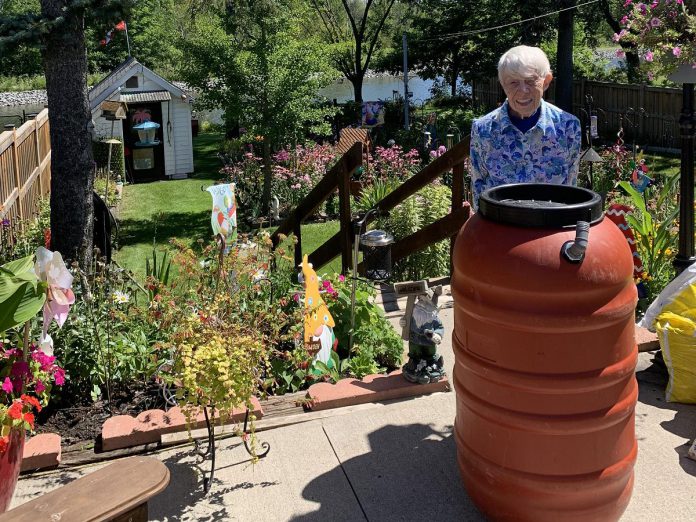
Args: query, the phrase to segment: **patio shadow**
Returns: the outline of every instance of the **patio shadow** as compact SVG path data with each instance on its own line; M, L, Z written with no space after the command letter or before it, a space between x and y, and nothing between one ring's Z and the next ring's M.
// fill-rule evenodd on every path
M336 473L344 474L363 512L364 520L385 522L411 520L467 521L472 522L485 520L474 506L462 486L456 462L456 451L451 425L441 432L426 424L413 424L404 426L388 425L369 434L370 452L347 460L335 468L311 481L301 493L305 499L320 503L320 510L293 518L297 522L317 522L329 520L336 521L334 492L328 490L325 486ZM343 449L332 442L339 457Z

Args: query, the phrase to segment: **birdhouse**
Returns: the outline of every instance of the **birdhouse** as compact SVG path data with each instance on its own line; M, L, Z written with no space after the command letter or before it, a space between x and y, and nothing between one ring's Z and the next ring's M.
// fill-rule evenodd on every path
M127 113L127 106L125 102L113 101L103 101L100 107L102 111L102 117L109 121L113 121L126 119Z

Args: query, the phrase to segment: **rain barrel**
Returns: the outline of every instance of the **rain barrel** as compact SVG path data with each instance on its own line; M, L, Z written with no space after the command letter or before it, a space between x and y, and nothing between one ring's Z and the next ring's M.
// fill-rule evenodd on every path
M457 404L455 430L459 469L469 497L489 520L542 521L617 521L630 501L637 448L634 430L634 411L639 389L634 374L638 353L634 337L634 312L637 299L630 248L618 227L603 216L601 196L583 188L545 184L513 184L490 189L481 195L478 212L460 229L453 252L452 292L454 301L453 346L456 360L453 376ZM575 236L584 226L587 242Z

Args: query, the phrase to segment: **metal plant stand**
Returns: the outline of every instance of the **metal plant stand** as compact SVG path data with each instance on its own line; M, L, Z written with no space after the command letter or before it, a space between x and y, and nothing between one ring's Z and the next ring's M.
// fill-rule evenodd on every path
M216 463L216 456L214 426L208 413L208 408L203 408L207 431L208 432L207 443L198 440L194 440L194 451L197 456L199 465L203 464L209 456L210 459L210 468L209 472L203 471L203 484L204 494L208 494L214 478ZM258 458L264 458L270 452L270 444L267 442L262 442L261 447L263 451L255 455L252 449L249 445L249 438L247 429L250 411L247 407L245 414L243 430L241 436L245 449L250 456ZM215 407L210 405L212 418L214 417Z

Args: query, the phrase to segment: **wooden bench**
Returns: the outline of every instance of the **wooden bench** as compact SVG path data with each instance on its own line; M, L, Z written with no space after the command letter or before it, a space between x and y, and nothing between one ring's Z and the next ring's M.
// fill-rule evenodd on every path
M111 464L17 507L0 515L0 522L86 522L91 521L140 522L148 520L148 501L166 488L169 482L169 470L162 462L151 457L131 457Z

